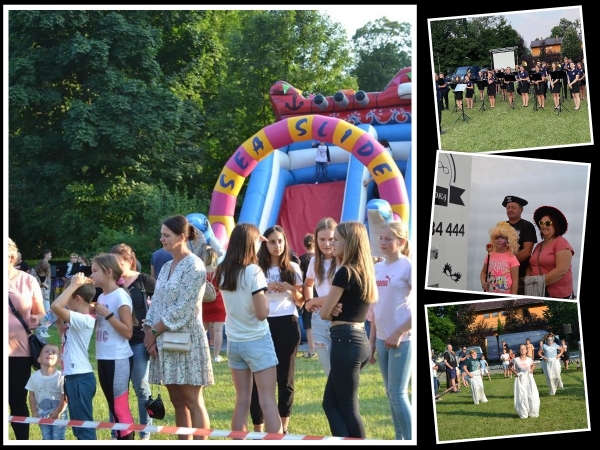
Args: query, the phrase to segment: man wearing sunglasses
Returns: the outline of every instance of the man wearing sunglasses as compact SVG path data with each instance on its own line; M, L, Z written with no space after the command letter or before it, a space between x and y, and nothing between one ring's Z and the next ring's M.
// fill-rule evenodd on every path
M537 243L537 237L534 225L530 222L521 218L524 208L528 203L525 199L515 196L508 195L504 198L502 205L506 210L508 222L517 232L519 236L519 250L516 256L520 264L519 271L518 295L524 295L524 282L525 272L529 264L529 259L532 253L535 243Z

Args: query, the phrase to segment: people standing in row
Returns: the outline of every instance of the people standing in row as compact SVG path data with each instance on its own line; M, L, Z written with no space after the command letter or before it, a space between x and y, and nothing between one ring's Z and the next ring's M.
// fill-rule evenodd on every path
M39 284L33 276L16 268L18 249L14 241L8 237L8 296L11 303L9 307L11 312L8 316L8 403L11 415L29 417L26 385L31 375L32 363L27 332L15 314L13 308L17 311L28 326L30 330L34 330L40 323L45 314L42 294ZM10 423L17 440L29 440L29 423Z
M490 103L490 107L493 108L495 107L495 101L496 89L497 81L492 71L488 71L487 84L488 98Z
M545 95L546 78L542 75L540 66L536 65L534 70L535 74L539 75L541 79L533 81L534 85L534 92L536 96L537 101L540 108L545 108L545 100L544 93Z
M239 222L232 231L227 251L223 260L218 266L215 274L226 308L227 357L236 394L231 429L235 431L246 431L253 387L256 382L259 403L264 419L264 430L269 433L281 433L281 421L275 396L277 377L276 367L278 362L267 319L269 311L269 300L265 294L268 288L265 276L258 263L257 253L262 241L266 240L255 225Z
M312 312L311 326L312 326L315 349L320 363L327 377L330 372L330 362L331 342L330 331L331 321L321 318L320 309L331 288L331 282L341 260L334 256L334 232L337 224L332 218L328 217L320 220L315 229L315 237L317 248L314 256L310 261L303 289L305 300L305 308Z
M454 78L453 83L453 85L455 88L454 92L455 104L457 108L462 110L463 108L463 91L456 91L456 87L461 84L461 80L459 76L458 75Z
M297 307L305 305L302 290L302 273L299 265L291 261L288 241L284 229L277 224L265 230L263 235L268 241L262 242L258 254L258 261L267 281L268 290L266 294L269 300L269 313L267 319L273 340L278 361L277 369L277 385L278 409L282 424L283 433L287 432L292 411L295 391L294 385L296 356L301 339ZM254 382L250 412L255 431L262 431L264 424L263 415L260 406L256 384Z
M466 85L465 93L465 97L467 106L467 109L473 109L474 84L473 80L470 75L467 74L465 81Z
M116 423L130 424L134 423L129 404L129 385L133 364L133 352L129 343L133 333L133 310L131 298L127 292L119 285L122 281L122 271L115 256L111 254L100 254L92 259L92 278L96 287L101 288L102 292L93 306L93 313L97 316L96 333L96 357L98 365L98 377L100 385L108 404L108 408ZM134 431L121 430L116 433L117 440L134 440Z
M408 394L408 387L412 372L411 358L412 350L412 295L412 267L408 237L408 229L406 223L401 221L391 221L381 226L379 238L380 249L385 259L375 265L375 276L379 300L373 306L374 319L371 326L370 335L371 353L377 352L379 366L390 407L396 440L412 440L411 403Z
M438 84L440 88L442 96L443 104L443 109L449 110L449 91L450 89L445 79L444 74L443 72L440 72L438 78Z
M514 107L514 82L512 81L507 81L506 78L507 75L513 75L512 71L510 66L506 68L505 75L505 82L508 100L511 107L511 108Z
M96 294L96 290L93 280L82 273L78 273L72 278L70 283L51 305L51 309L65 325L65 329L62 339L62 362L64 381L64 391L66 395L70 420L94 421L93 410L93 401L97 390L96 379L90 360L89 346L95 330L96 320L91 303ZM96 440L96 428L72 427L73 434L79 440Z
M369 341L364 326L369 307L377 298L377 290L368 233L365 226L361 222L348 221L337 225L334 234L334 256L342 259L341 264L332 281L330 291L320 311L322 319L331 320L331 368L327 381L323 398L323 408L328 419L332 436L366 438L364 425L359 409L358 390L361 370L369 361L371 354ZM341 312L336 316L332 316L337 303L341 303Z
M522 64L519 68L519 72L517 76L519 88L523 102L522 106L526 107L528 106L529 96L530 82L529 75Z
M222 295L218 287L218 283L215 277L215 271L218 265L219 256L217 250L206 244L203 253L203 260L206 268L207 276L207 283L210 283L214 287L216 294L215 300L211 302L203 302L202 313L202 318L205 330L208 330L209 339L209 343L212 342L213 352L213 360L216 364L222 361L222 357L220 354L223 342L223 329L226 317L226 311Z
M148 308L148 301L154 293L156 280L148 274L137 272L136 267L137 259L133 250L129 245L122 243L111 248L110 253L114 255L122 272L123 283L122 288L127 290L131 298L133 311L135 319L133 323L133 331L129 342L133 355L133 364L131 372L131 380L137 399L139 423L145 425L152 425L152 420L144 406L151 396L151 391L148 379L149 360L150 356L144 345L144 330L142 325L146 319ZM149 433L140 431L140 440L149 440Z
M569 86L572 98L573 98L574 104L573 110L579 110L580 106L579 83L580 73L573 62L571 62L567 71L568 84Z
M215 384L207 337L202 323L202 301L205 289L206 273L203 261L188 248L187 241L196 239L197 229L182 215L174 215L162 222L160 239L164 249L173 255L173 259L165 263L158 276L153 297L144 325L145 331L144 344L150 355L149 380L151 384L165 384L175 411L175 422L177 427L210 428L210 422L203 398L203 387ZM164 334L167 331L189 334L190 351L177 351L164 348ZM178 435L180 440L192 439L192 435ZM206 440L208 436L193 436L194 439Z
M560 99L562 84L562 80L559 78L554 78L550 74L550 86L553 97L553 100L555 105L555 109L559 109L560 105ZM555 62L551 62L551 72L559 72L559 65Z

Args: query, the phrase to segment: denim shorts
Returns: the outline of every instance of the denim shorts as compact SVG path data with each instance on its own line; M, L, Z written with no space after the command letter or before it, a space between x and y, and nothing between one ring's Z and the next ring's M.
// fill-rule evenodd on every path
M252 372L258 372L279 365L270 331L264 337L257 340L242 342L232 342L227 339L227 352L228 364L231 369L244 370L248 369Z

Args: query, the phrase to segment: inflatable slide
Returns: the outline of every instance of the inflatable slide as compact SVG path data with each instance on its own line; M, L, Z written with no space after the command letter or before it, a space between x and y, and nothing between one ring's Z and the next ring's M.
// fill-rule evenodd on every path
M400 97L398 85L393 85L398 105L394 107L388 98L386 107L372 93L364 94L371 98L371 106L380 106L379 110L352 109L341 119L340 108L315 114L310 104L314 99L288 99L291 103L310 109L309 115L276 114L281 120L261 130L241 145L226 164L216 184L211 201L209 220L216 238L226 247L230 233L235 225L233 216L237 197L247 177L251 174L238 220L255 224L262 231L275 224L281 224L287 232L291 247L299 254L303 253L302 241L305 234L313 232L317 222L327 215L338 221L356 220L367 224L367 205L372 196L373 182L366 187L362 183L371 177L378 186L381 202L376 202L369 207L371 216L380 209L379 218L389 214L408 222L410 218L410 191L405 179L410 177L411 134L410 95L407 104L406 85L402 90L404 99ZM316 184L315 151L311 144L322 140L329 145L331 158L328 170L328 182ZM411 69L404 69L395 79L406 78ZM379 142L383 138L390 143L390 153ZM291 97L299 95L295 89L287 89ZM343 93L352 99L352 106L356 106L353 94ZM278 100L281 105L286 104L279 95ZM273 103L274 87L271 91Z

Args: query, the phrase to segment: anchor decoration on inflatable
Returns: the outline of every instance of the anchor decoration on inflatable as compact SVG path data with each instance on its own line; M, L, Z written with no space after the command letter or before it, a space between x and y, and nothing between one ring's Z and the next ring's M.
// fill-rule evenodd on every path
M301 90L284 81L278 81L270 89L270 100L278 121L294 116L312 114L325 115L347 121L355 125L365 124L378 125L396 123L409 123L411 119L411 109L412 73L411 68L405 68L398 71L382 92L371 92L367 93L361 90L357 92L351 89L340 90L332 96L319 95L304 97Z

